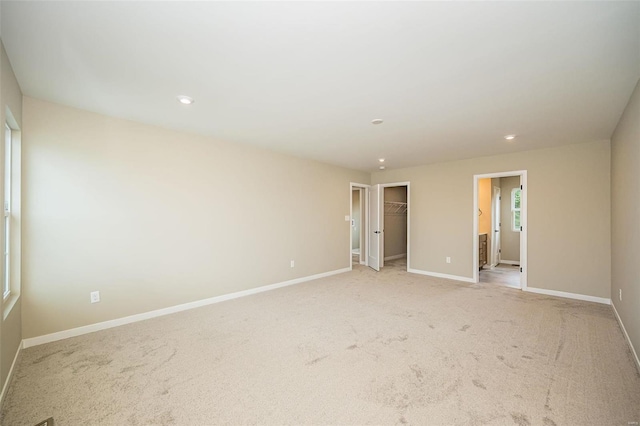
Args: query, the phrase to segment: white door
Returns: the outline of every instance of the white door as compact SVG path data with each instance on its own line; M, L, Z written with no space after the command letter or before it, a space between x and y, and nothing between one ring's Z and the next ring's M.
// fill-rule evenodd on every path
M492 229L493 229L491 245L492 245L492 256L491 261L492 265L497 265L500 261L500 227L501 195L501 191L499 187L493 187L492 224Z
M377 184L369 188L369 232L368 265L375 270L379 271L381 266L382 252L383 247L382 244L382 218L383 220L382 212L383 198L381 185Z

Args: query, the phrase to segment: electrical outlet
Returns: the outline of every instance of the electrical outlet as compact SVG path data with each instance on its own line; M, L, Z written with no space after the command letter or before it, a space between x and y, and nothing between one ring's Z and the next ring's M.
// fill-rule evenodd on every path
M622 301L622 291L623 290L619 289L619 300Z
M295 262L296 261L292 260L290 262L290 267L293 268L295 267Z
M446 263L450 264L451 262L451 257L446 257Z
M100 293L99 291L95 291L90 293L90 301L91 303L95 303L100 302Z

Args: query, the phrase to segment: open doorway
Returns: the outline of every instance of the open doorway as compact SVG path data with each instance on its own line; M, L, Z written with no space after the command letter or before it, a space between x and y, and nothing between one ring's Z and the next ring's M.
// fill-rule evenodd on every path
M382 260L382 267L386 264L406 269L407 264L408 240L408 188L406 185L392 186L383 186L383 222L384 226L382 236L383 241L382 246L383 253Z
M510 172L474 176L474 266L474 282L479 283L489 283L509 287L525 289L526 285L526 171Z
M408 270L410 263L410 185L408 181L398 183L378 184L370 187L367 192L368 200L368 211L367 222L368 226L367 259L367 266L378 271L385 266L385 259L392 266Z
M363 226L365 223L364 216L365 196L365 192L364 188L357 188L352 188L351 226L351 245L352 263L361 264L365 264L365 259L364 254L366 251L364 248L364 241L366 232L362 232Z
M350 236L349 241L350 247L349 251L350 261L350 267L353 268L353 265L367 265L368 241L368 234L369 224L368 220L369 206L369 197L368 190L370 186L364 184L350 183Z

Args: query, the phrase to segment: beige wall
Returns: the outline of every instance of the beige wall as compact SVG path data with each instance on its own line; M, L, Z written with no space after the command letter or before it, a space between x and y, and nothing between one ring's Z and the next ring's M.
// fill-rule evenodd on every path
M490 177L485 179L479 179L478 184L478 207L480 211L478 213L478 234L487 234L487 266L490 266L491 262L491 254L492 234L491 230L492 222L492 213L491 209L492 205L492 194L491 181Z
M354 225L352 231L352 242L351 249L360 249L360 238L361 220L360 193L360 189L354 189L352 192L352 218Z
M20 289L20 268L18 264L12 263L12 288L13 296L2 303L2 323L0 329L0 388L4 384L22 339L22 319ZM3 143L0 147L0 164L4 165L4 124L7 119L5 109L9 109L18 126L22 128L22 94L3 46L0 41L0 81L1 85L0 94L0 114L3 128L2 133ZM14 259L19 259L19 246L13 245L12 250ZM14 220L12 230L15 236L20 226L19 220ZM4 167L0 176L0 188L4 188ZM0 227L0 241L3 240L4 227ZM0 262L0 276L3 276L3 262ZM19 151L14 154L19 155Z
M520 262L520 232L514 231L512 227L511 200L511 193L514 188L520 188L520 176L513 176L511 177L505 177L500 179L501 195L501 226L500 230L501 244L501 260L506 260Z
M612 279L611 292L612 300L623 322L636 351L640 354L640 270L637 263L640 257L640 81L634 91L628 104L612 137L611 167L612 215L611 221L612 245L611 257L612 263ZM622 290L622 300L619 299L619 290Z
M488 249L488 262L494 267L497 263L498 258L493 258L493 252L494 248L493 246L494 242L495 234L493 226L493 221L492 224L492 228L490 234L488 238L489 242ZM491 178L491 191L492 213L492 220L494 220L493 215L494 191L494 187L500 188L500 178ZM501 192L499 196L502 196Z
M407 253L407 214L389 214L385 213L384 218L384 258L402 255ZM384 188L384 201L397 202L407 202L407 190L405 185L400 187L390 187ZM385 207L385 212L388 210Z
M372 184L403 181L411 181L411 268L471 278L473 271L473 214L473 176L480 174L528 170L529 231L528 236L528 286L606 298L610 297L610 145L608 141L571 145L555 148L494 156L394 170L390 169L372 174ZM567 209L559 206L571 206L571 211L581 212L572 216L568 227ZM452 256L452 264L445 263L445 256Z
M23 288L24 334L27 338L233 292L349 267L349 207L350 181L368 183L370 175L243 145L219 142L211 138L177 132L96 114L25 97L23 146L24 178ZM89 292L100 290L102 302L89 304ZM295 260L295 268L290 268L290 260Z

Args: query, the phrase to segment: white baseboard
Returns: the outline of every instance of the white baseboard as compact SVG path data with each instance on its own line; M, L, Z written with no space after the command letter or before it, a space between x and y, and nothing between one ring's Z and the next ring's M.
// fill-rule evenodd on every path
M626 339L629 346L633 355L639 372L640 372L640 359L632 343L624 325L618 313L614 303L611 303L614 313Z
M611 299L592 296L572 293L565 292L553 290L544 289L538 288L528 287L523 290L525 291L540 294L560 297L579 300L611 305Z
M287 281L232 293L178 305L143 313L79 327L36 337L24 339L21 347L26 348L81 335L153 318L196 308L221 302L281 288L350 271L352 268L343 268L341 269L299 278Z
M19 345L12 363L8 374L5 382L3 385L2 390L0 394L0 408L2 407L9 387L15 370L16 365L24 345L22 341Z
M521 290L522 288L522 286L521 285L517 285L503 284L505 285L500 285L507 288L511 288Z
M384 258L385 261L390 260L398 259L406 257L408 255L405 253L400 254L391 256L385 257Z
M466 282L475 283L475 282L472 278L453 275L433 272L426 271L410 268L408 268L407 272L423 275L453 280Z
M505 264L511 265L515 265L519 266L520 265L520 261L509 260L505 260L501 259L498 264L502 263Z
M360 249L352 249L351 253L354 254L360 254Z

